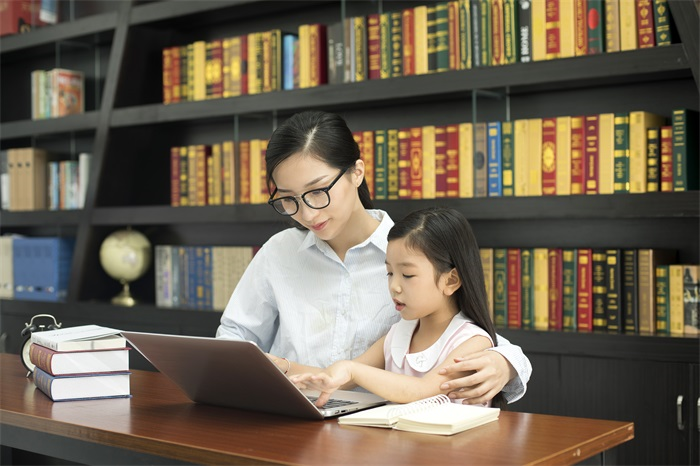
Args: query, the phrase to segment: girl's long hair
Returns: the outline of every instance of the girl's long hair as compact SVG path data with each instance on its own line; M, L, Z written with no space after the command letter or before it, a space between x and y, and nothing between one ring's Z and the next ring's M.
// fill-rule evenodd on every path
M461 286L451 297L462 314L488 333L496 347L497 343L495 327L489 314L487 298L480 251L471 227L466 218L456 210L442 207L432 207L412 212L393 226L388 235L388 241L403 238L406 242L407 247L423 253L435 268L436 278L455 268L461 281ZM492 406L505 407L505 402L501 393L492 399Z

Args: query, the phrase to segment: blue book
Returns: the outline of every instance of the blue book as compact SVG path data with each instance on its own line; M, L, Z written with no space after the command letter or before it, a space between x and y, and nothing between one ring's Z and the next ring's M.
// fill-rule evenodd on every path
M15 297L17 299L22 299L42 301L64 301L67 295L72 260L75 241L71 238L49 237L39 238L16 238L13 242Z
M172 296L172 307L176 308L181 306L181 297L180 293L181 287L180 262L179 246L168 246L171 250L171 268L172 286L171 290Z
M488 197L499 197L503 195L502 172L502 126L500 121L489 122L487 126L487 146L488 150L487 161L487 171Z
M283 90L294 90L294 64L295 52L298 42L298 37L293 34L284 34L282 39L283 45L283 79L282 86Z
M204 295L204 289L205 281L204 277L205 259L204 247L200 246L196 246L194 249L195 258L194 267L194 290L195 294L194 307L197 309L204 309L205 298Z

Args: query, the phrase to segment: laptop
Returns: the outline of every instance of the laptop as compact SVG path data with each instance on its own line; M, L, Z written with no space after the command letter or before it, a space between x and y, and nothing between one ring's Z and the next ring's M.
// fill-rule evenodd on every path
M133 347L145 357L153 366L179 386L187 396L194 402L319 420L385 404L385 400L371 393L340 390L333 393L332 398L324 407L318 408L313 403L318 392L298 389L255 343L248 341L239 341L202 337L123 331L121 333Z

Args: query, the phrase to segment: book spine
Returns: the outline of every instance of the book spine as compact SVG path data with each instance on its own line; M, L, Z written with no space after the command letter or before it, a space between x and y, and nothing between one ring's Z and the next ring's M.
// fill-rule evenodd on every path
M599 190L598 186L599 170L599 115L587 115L585 118L585 172L585 194L598 194Z
M700 266L696 265L684 265L683 268L683 333L686 337L697 337L700 333L700 283L699 279L700 275Z
M494 323L496 327L506 328L508 324L508 312L507 264L507 250L503 248L494 248Z
M560 58L561 51L560 30L560 9L559 0L545 0L546 12L546 60Z
M660 128L649 128L647 132L647 192L658 192L660 187L659 185L660 177L659 168L660 164L659 147L660 143L659 136Z
M616 52L620 51L620 0L605 0L605 52Z
M556 126L556 118L542 118L542 159L541 163L542 171L542 195L553 195L557 194L556 189L556 182L557 176L556 169L557 165Z
M521 328L522 322L521 270L521 254L520 249L515 248L511 248L506 251L507 283L507 320L509 328Z
M380 14L369 14L367 18L368 70L368 79L382 79L381 73L383 68L382 63L381 33L380 30Z
M459 69L472 69L472 22L469 0L459 0L458 13L458 20L459 26L458 30L459 34Z
M533 255L534 291L534 320L535 330L544 331L548 330L549 324L549 303L548 294L549 290L548 275L548 248L533 248Z
M624 333L629 334L639 333L638 304L639 300L638 295L638 255L636 250L632 249L626 249L622 251L622 285L623 301Z
M391 13L384 12L380 15L379 34L379 52L380 50L379 63L380 70L379 77L381 79L386 79L392 77L392 38ZM370 68L372 66L370 62Z
M665 192L672 192L674 188L673 151L673 135L672 126L662 126L660 129L660 191Z
M588 55L588 31L587 0L574 0L573 5L574 9L575 27L575 56Z
M29 350L29 354L30 360L33 364L49 374L54 375L52 368L52 363L54 352L43 346L37 345L39 344L31 343Z
M480 3L479 15L480 26L479 30L481 46L480 44L481 62L481 66L489 66L492 62L492 23L491 0L471 0Z
M399 77L404 75L404 50L405 46L403 40L403 31L402 12L391 12L391 24L390 28L391 32L391 62L390 67L391 73L391 77Z
M388 187L387 182L387 167L388 163L387 150L387 129L375 130L374 140L375 142L375 157L374 164L375 168L374 179L374 198L378 200L386 200Z
M637 39L638 41L637 18L637 8L636 1L619 0L620 29L620 51L633 50L638 48Z
M577 287L577 327L579 332L589 332L593 330L593 295L592 282L593 278L592 269L592 249L577 249L577 276L578 280Z
M528 165L529 171L528 188L530 196L542 196L542 139L543 135L542 128L542 119L539 118L529 119L529 136L528 140L529 144L528 150L529 154Z
M614 117L614 193L626 193L630 192L630 181L629 166L630 162L629 145L629 114L625 113L616 113Z
M399 174L398 193L399 199L410 199L411 193L411 167L410 138L411 140L410 128L404 128L399 130L398 139L398 152L399 156L398 161L398 176Z
M175 146L170 148L170 159L171 191L170 202L171 206L180 206L180 200L180 147Z
M517 10L519 29L519 61L523 63L531 62L532 58L532 25L531 6L529 0L518 0L518 12Z
M488 149L487 148L487 132L486 123L474 123L474 193L475 197L487 197L487 190L488 186L487 181L487 164L486 162Z
M492 0L491 3L491 65L497 66L505 64L504 30L503 0Z
M592 253L592 305L593 331L603 331L607 330L607 320L606 301L607 297L606 276L606 264L607 262L605 250L598 249L594 249Z
M399 130L395 129L387 129L387 198L390 200L397 200L399 197Z
M499 197L503 195L502 184L502 130L501 121L494 122L489 122L487 126L488 162L488 197Z
M52 393L52 385L53 379L50 375L43 371L39 368L34 370L33 375L35 386L52 400L54 399Z
M459 197L459 127L457 124L451 124L446 126L446 197L451 198L455 198Z
M371 198L375 200L375 150L374 131L363 131L361 134L362 139L361 152L361 158L365 165L365 180L367 184Z
M414 12L413 8L408 8L403 10L402 15L402 29L403 51L403 60L402 67L404 76L408 76L416 74L415 54L415 29Z
M409 171L410 199L421 199L423 190L423 164L422 141L423 136L421 127L410 127L409 144L409 157L410 163Z
M427 57L427 72L432 73L437 71L437 13L436 6L426 6L426 25Z
M587 14L588 22L588 37L587 52L589 55L602 53L605 52L605 21L603 0L588 0L588 10Z
M670 336L670 317L669 286L669 265L656 266L655 274L656 296L655 317L656 334L662 336Z
M621 284L622 270L621 251L618 249L610 249L606 251L606 276L605 283L607 295L606 297L607 325L607 331L614 333L622 333L623 328L622 311L622 293Z
M415 74L426 74L429 72L428 63L428 6L424 5L414 7L414 47L415 69Z
M481 9L480 0L470 0L468 7L470 8L471 40L471 54L473 67L487 66L482 61L481 49L483 45L482 44L481 19Z
M518 0L503 0L503 32L504 54L504 63L511 64L520 62L519 26L518 21L519 17L517 7Z
M474 197L474 175L473 152L473 145L474 139L472 123L459 123L459 197L464 198L470 198Z
M653 0L636 0L637 12L638 48L649 48L655 46L654 15L652 7Z
M447 178L448 174L447 167L447 127L439 125L435 127L435 198L445 198L447 195Z
M653 0L654 5L653 9L654 13L654 18L655 40L657 46L665 46L670 45L672 41L671 28L671 23L667 0Z
M561 331L563 327L563 263L562 250L557 248L553 248L548 250L548 295L549 317L549 329L554 330Z
M566 249L562 251L562 328L566 331L577 331L577 252L573 249Z
M672 336L683 336L683 323L684 319L683 312L683 285L684 265L671 265L669 268L669 334Z
M519 119L515 121L514 150L514 195L519 197L529 195L529 120L525 119Z
M686 109L673 110L672 118L673 150L674 184L674 191L683 191L698 190L700 186L698 179L698 135L697 131L698 125L698 112Z
M556 186L555 191L557 195L571 195L571 181L572 177L571 172L571 138L571 116L562 116L556 118L556 162L555 166L556 174Z
M638 252L638 307L639 332L642 334L653 335L655 330L655 315L654 278L655 271L654 260L654 251L650 249L640 249Z
M522 328L528 330L534 329L535 300L534 293L534 271L533 250L529 248L523 248L520 250L521 268L521 298Z
M503 121L502 126L502 193L504 197L509 197L514 196L514 126L512 121Z
M461 69L461 50L462 52L460 29L460 2L456 0L447 2L447 17L448 63L448 70L457 70Z
M480 248L480 254L485 283L487 297L488 303L489 315L492 320L494 319L494 309L493 307L494 301L493 292L494 294L493 272L493 248Z
M434 199L436 196L436 175L435 171L436 167L435 156L435 126L431 125L422 126L422 199Z
M456 63L456 58L450 60L450 31L448 5L447 1L435 5L435 26L436 30L435 47L435 56L436 58L435 71L440 72L451 70L450 61Z

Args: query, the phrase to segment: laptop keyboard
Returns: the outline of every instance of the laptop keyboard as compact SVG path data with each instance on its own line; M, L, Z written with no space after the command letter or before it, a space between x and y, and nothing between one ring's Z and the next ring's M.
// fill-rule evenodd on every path
M327 409L350 405L359 403L356 401L345 400L335 399L331 399L320 409ZM308 396L310 397L306 397L313 402L317 401L317 397Z

